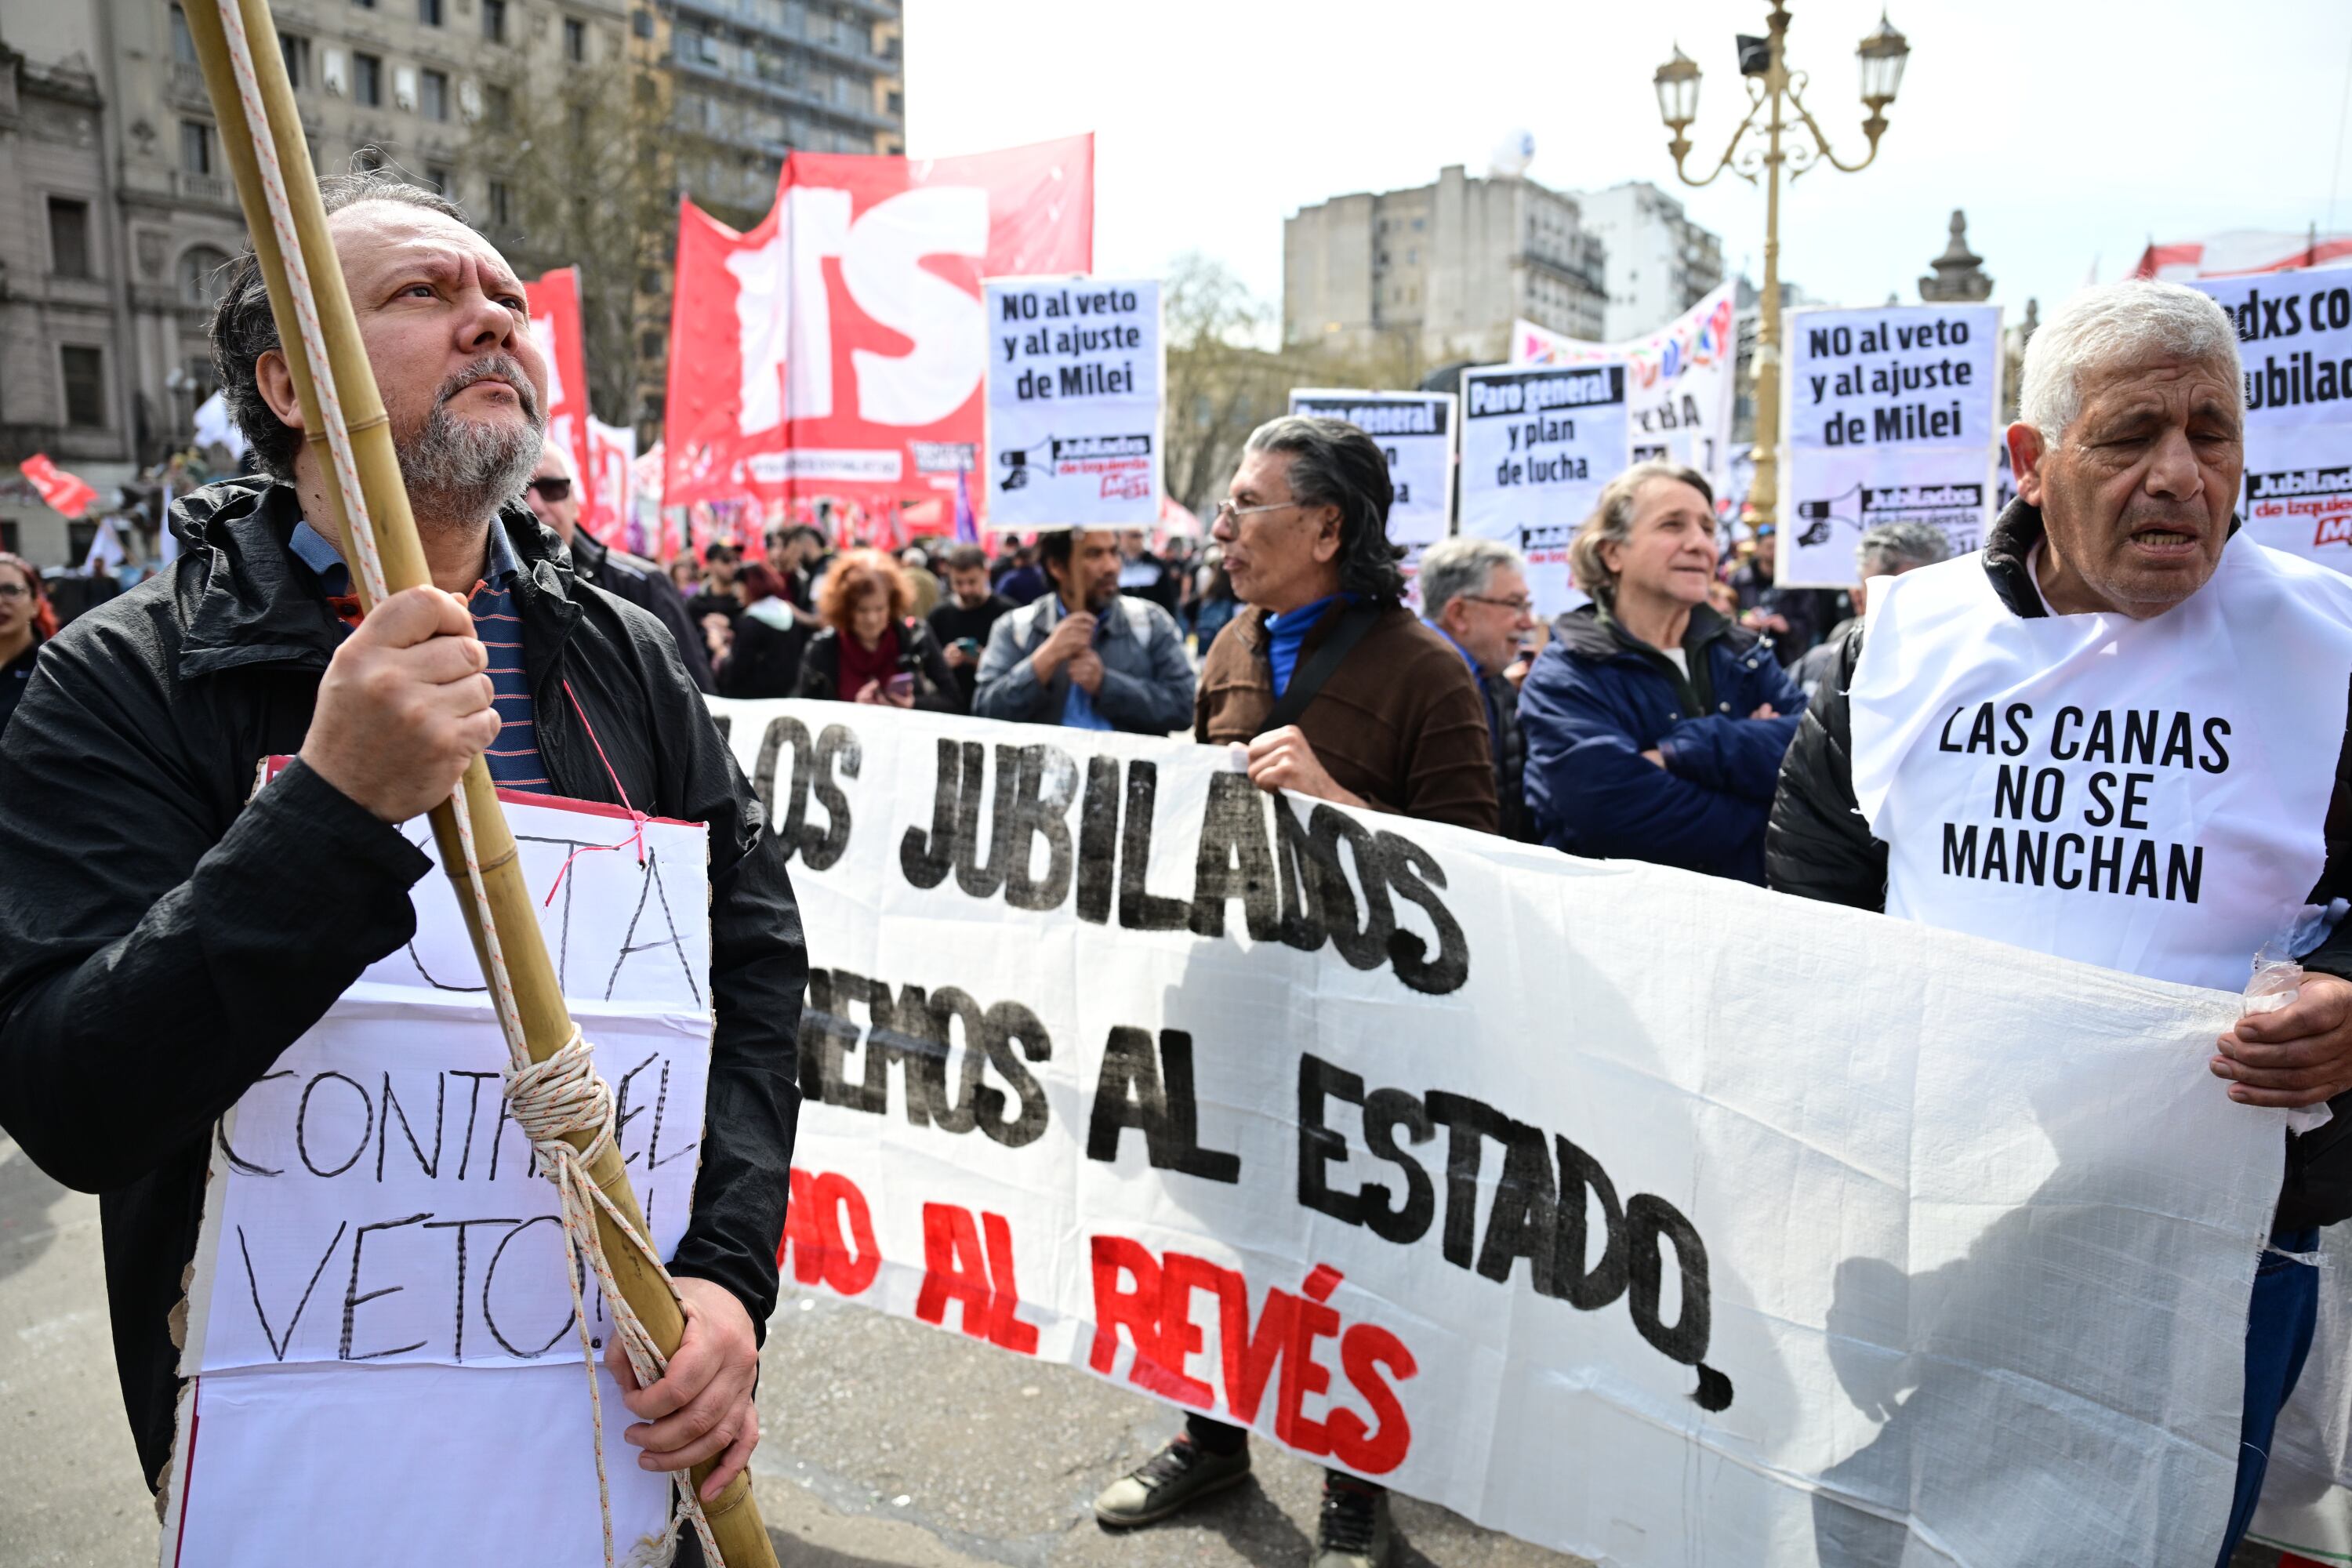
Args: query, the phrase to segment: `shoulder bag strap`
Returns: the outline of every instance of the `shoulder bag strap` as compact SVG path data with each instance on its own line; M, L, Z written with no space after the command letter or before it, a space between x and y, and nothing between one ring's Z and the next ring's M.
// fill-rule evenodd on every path
M1296 723L1310 702L1374 624L1381 613L1376 605L1359 603L1344 611L1339 623L1305 664L1294 669L1292 678L1268 715L1261 733Z

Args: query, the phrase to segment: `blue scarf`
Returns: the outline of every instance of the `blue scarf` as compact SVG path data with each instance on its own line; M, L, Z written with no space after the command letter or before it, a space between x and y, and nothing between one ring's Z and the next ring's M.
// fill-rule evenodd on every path
M1352 604L1358 601L1360 595L1337 593L1281 614L1266 616L1263 623L1268 637L1267 651L1271 667L1274 692L1277 699L1284 693L1295 670L1303 639L1327 608L1337 600L1344 599Z

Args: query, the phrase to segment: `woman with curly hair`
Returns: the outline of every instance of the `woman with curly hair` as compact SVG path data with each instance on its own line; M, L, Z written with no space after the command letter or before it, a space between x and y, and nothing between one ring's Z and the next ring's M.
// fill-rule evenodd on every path
M824 579L816 607L824 626L807 645L802 661L796 696L952 712L963 711L963 702L940 646L925 624L911 617L912 588L898 563L880 550L860 549L841 554Z
M30 679L41 644L57 633L55 611L48 602L38 570L20 555L0 552L0 731L4 731Z

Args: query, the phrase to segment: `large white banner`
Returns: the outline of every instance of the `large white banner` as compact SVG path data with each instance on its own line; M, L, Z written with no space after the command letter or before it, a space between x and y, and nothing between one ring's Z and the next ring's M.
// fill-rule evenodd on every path
M826 703L712 703L790 850L814 967L800 1071L805 1095L785 1264L793 1280L1203 1411L1532 1542L1618 1564L2205 1564L2217 1554L2236 1467L2246 1303L2280 1177L2281 1115L2232 1105L2203 1065L2238 1001L1660 868L1581 860L1465 831L1256 791L1220 749ZM1704 934L1767 930L1769 944Z
M2193 281L2189 284L2212 296L2236 321L2244 368L2245 478L2238 511L2250 535L2263 543L2344 570L2352 571L2352 267Z
M508 1055L447 878L436 867L414 889L416 937L374 966L239 1100L217 1127L188 1297L181 1402L159 1558L164 1568L307 1563L582 1564L604 1561L593 1421L556 1197L501 1094ZM706 831L700 825L646 822L641 847L625 816L597 806L509 799L506 809L530 886L553 898L541 921L567 1000L616 1100L616 1138L657 1250L669 1258L689 1218L701 1140L711 1026ZM668 1480L640 1468L620 1433L631 1421L598 1357L614 1535L625 1558L664 1528ZM592 1273L584 1280L590 1333L600 1345L612 1330ZM425 819L404 831L437 858Z
M992 527L1009 530L1066 526L1151 527L1159 521L1162 482L1162 340L1159 282L1079 278L992 280L984 283L984 307L989 336L987 383L988 519Z
M1628 413L1629 462L1664 458L1705 473L1719 500L1728 493L1737 387L1736 283L1726 282L1677 319L1651 334L1612 345L1569 338L1523 319L1514 321L1510 353L1512 364L1536 366L1623 362L1629 373Z
M1622 363L1527 369L1500 366L1465 371L1463 381L1460 531L1509 542L1528 558L1528 582L1538 613L1549 617L1582 602L1573 593L1568 549L1607 482L1623 469L1627 438L1627 367Z
M1388 520L1388 537L1412 555L1452 532L1454 441L1456 400L1452 394L1293 388L1289 395L1288 414L1335 418L1355 425L1373 437L1385 452L1395 494Z
M1955 555L1978 549L1991 521L1995 454L2000 442L2000 310L1986 304L1796 310L1783 316L1783 355L1788 366L1781 412L1785 455L1780 482L1778 582L1786 586L1846 587L1857 581L1856 548L1866 531L1886 521L1923 521L1943 528Z

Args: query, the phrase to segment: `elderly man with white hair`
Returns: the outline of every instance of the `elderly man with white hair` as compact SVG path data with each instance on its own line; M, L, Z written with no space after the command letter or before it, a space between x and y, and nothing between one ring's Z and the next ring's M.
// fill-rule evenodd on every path
M2284 937L2305 908L2352 894L2352 845L2338 843L2347 816L2347 681L2352 679L2352 580L2244 538L2233 511L2242 473L2243 383L2233 324L2207 296L2176 285L2135 280L2079 294L2032 339L2023 369L2020 421L2006 433L2019 490L1980 552L1883 583L1786 759L1767 842L1771 886L2165 980L2241 990L2257 951ZM2306 975L2288 1006L2240 1019L2208 1062L2221 1092L2247 1107L2334 1107L2334 1121L2287 1141L2274 1231L2252 1281L2238 1488L2220 1560L2226 1564L2258 1500L2276 1415L2298 1378L2315 1331L2318 1230L2352 1214L2352 934L2340 928L2299 955Z
M1499 831L1506 837L1533 843L1538 837L1523 791L1527 745L1517 720L1518 688L1527 671L1521 641L1539 626L1526 578L1526 561L1519 552L1500 541L1456 535L1430 545L1422 555L1418 578L1425 622L1461 655L1479 686L1486 706L1496 769Z

